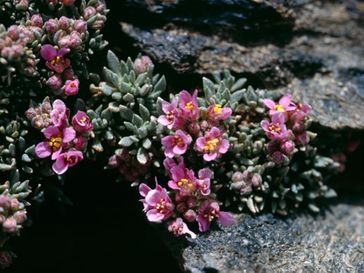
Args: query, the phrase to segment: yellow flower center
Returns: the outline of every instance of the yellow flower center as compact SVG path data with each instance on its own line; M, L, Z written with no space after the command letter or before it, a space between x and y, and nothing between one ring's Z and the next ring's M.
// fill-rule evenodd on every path
M279 104L278 104L274 106L274 109L279 112L285 112L285 110L283 106Z
M184 178L177 182L178 187L190 188L191 189L193 188L193 184L192 181L191 181L188 179Z
M187 109L191 111L195 109L195 107L192 102L191 100L190 102L188 102L185 106Z
M62 57L58 56L54 58L51 62L52 66L53 65L57 63L61 63L59 62L63 63L64 62Z
M87 118L86 117L82 117L81 119L80 117L80 123L85 124L87 120Z
M162 198L159 202L159 203L156 204L156 208L159 213L163 214L165 210L165 205L166 201Z
M219 114L223 113L222 112L222 105L220 104L216 104L213 109L214 111L214 113Z
M207 152L211 152L215 150L216 150L216 149L220 142L220 140L216 138L212 139L206 142L205 147L204 145L204 150Z
M62 144L62 138L59 136L54 136L53 138L52 136L48 143L49 147L51 147L51 148L53 152L58 150L58 148L59 150Z
M175 137L174 135L172 142L174 146L182 147L184 146L184 142L183 142L182 138L176 135Z
M208 219L208 220L210 223L213 219L218 218L218 214L216 210L214 209L211 210L211 211L205 214L204 213L204 217Z
M269 130L273 132L279 133L281 132L281 128L279 124L278 123L274 123L276 124L273 124L269 126Z

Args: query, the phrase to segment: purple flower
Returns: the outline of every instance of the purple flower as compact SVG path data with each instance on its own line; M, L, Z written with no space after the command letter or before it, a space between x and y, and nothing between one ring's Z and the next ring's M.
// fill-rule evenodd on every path
M65 94L68 96L76 95L78 93L79 89L79 80L77 79L73 80L67 80L65 84L64 91L65 89Z
M70 52L68 48L62 48L58 50L53 46L49 44L47 44L42 46L40 53L43 59L46 60L46 65L49 69L54 71L57 73L62 73L64 70L70 66L70 60L66 58L63 57Z
M75 166L79 161L83 160L83 156L82 152L70 150L66 152L59 154L52 166L53 171L57 174L60 175L64 173L68 170L68 168Z
M181 218L178 218L172 222L168 227L168 230L174 234L176 236L180 236L186 234L190 235L191 237L191 238L195 239L196 238L196 234L189 230L186 224Z
M32 26L38 27L41 28L43 27L43 21L42 17L38 14L34 14L31 18L31 22Z
M66 30L70 27L71 21L68 17L62 16L61 16L58 21L59 25L60 28L64 30Z
M179 190L182 196L187 195L192 192L196 189L196 178L193 171L186 168L185 168L184 164L179 164L171 169L170 172L171 176L171 180L168 182L168 186L172 189L177 190Z
M68 125L68 121L69 111L66 107L66 106L62 100L57 99L57 100L54 101L52 105L53 108L50 114L51 120L54 126L59 127L63 127Z
M70 142L74 139L76 134L75 130L71 127L65 128L62 130L55 126L50 126L42 131L46 139L47 140L37 144L35 150L36 155L40 158L45 158L50 156L54 160L61 154L63 145Z
M227 139L223 139L222 137L223 133L219 128L215 127L213 127L205 136L201 137L199 137L196 141L196 149L204 154L203 157L205 161L210 161L214 160L219 157L223 154L227 152L229 148L229 142Z
M58 29L58 20L54 19L51 19L45 22L45 27L46 31L50 34L56 33Z
M73 116L72 121L72 125L75 130L80 133L87 133L92 131L93 130L93 126L88 115L84 112L83 111L79 111Z
M211 121L218 121L222 120L222 121L226 120L230 117L232 113L232 109L227 107L222 107L221 104L217 104L209 106L207 110L208 118Z
M199 225L199 229L202 233L203 232L207 231L210 227L211 223L214 219L218 219L220 224L224 226L229 226L235 223L235 220L232 214L225 212L220 211L219 205L216 201L208 200L203 203L199 209L199 211L198 215L196 219Z
M286 127L284 123L284 116L282 115L273 115L272 117L272 121L270 124L268 120L264 120L261 122L261 126L270 140L281 140L287 137L287 131Z
M287 158L283 153L279 151L276 151L272 153L271 156L272 161L277 164L281 164L285 162Z
M289 94L282 97L277 104L273 101L269 99L264 99L263 102L270 110L269 113L271 116L278 114L281 114L279 115L286 113L286 112L295 110L296 107L294 103L292 102L291 95L290 96Z
M156 183L156 188L152 190L150 187L143 183L139 187L139 191L140 195L145 198L140 200L143 203L144 207L143 211L145 212L147 217L150 222L160 222L169 218L173 213L174 205L168 195L167 190L162 187Z
M192 96L191 95L190 93L184 90L179 93L180 101L181 114L182 118L187 119L185 120L195 121L198 119L199 115L199 108L197 99L197 95L198 91L196 89Z
M192 141L192 137L181 130L177 130L174 136L167 136L163 138L162 138L161 142L165 149L164 153L167 158L172 158L176 155L183 155L187 150L189 145Z
M63 82L61 77L59 77L61 76L57 74L52 76L47 80L46 84L51 88L51 89L56 90L60 89L62 86Z
M167 126L169 129L176 128L175 124L176 125L180 123L181 122L177 122L179 118L178 116L177 105L178 102L176 98L174 98L171 103L165 102L167 101L162 100L162 111L163 111L165 115L163 115L159 116L158 121L158 122L164 126Z
M213 173L210 169L206 168L199 170L197 184L200 191L202 195L206 196L210 194L211 192L210 186L212 177L213 177Z

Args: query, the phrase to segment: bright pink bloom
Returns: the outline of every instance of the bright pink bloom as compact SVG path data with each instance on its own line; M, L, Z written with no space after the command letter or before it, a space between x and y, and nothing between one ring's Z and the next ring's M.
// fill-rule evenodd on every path
M77 94L79 90L79 84L80 84L78 79L74 79L76 80L67 80L65 84L64 90L66 95L68 96L72 96Z
M187 195L191 192L193 192L196 188L196 178L193 171L186 168L185 168L184 164L179 164L178 166L174 167L170 170L171 177L172 179L168 182L168 186L172 189L177 190L179 190L182 196Z
M295 108L293 112L291 113L290 118L294 123L300 122L306 118L309 114L311 110L311 106L307 104L298 104Z
M62 48L58 50L53 46L49 44L47 44L42 46L40 53L43 59L46 60L46 65L49 69L54 71L57 73L62 73L64 70L70 66L70 60L66 58L63 57L71 51L67 48Z
M52 107L53 108L50 114L53 125L59 127L63 127L68 125L68 121L69 111L66 106L62 100L61 100L58 99L53 102Z
M284 116L282 115L273 115L272 117L272 121L270 124L268 120L264 120L261 122L261 126L270 140L281 140L287 137L287 131L286 126L284 123Z
M59 175L63 174L67 171L69 167L72 167L76 165L79 161L83 160L83 156L82 152L70 150L66 152L59 155L54 163L53 162L52 168L55 173Z
M152 189L144 183L139 185L139 192L141 196L146 198L139 200L143 203L144 207L143 211L145 212L147 217L150 222L160 222L169 218L173 214L174 206L169 196L168 195L167 190L162 187L156 183L156 188Z
M192 137L181 130L177 130L174 136L167 136L162 138L161 142L165 149L164 153L167 158L172 158L176 155L183 155L187 150L189 145L192 141Z
M197 184L201 194L206 196L210 194L211 192L210 186L212 177L213 177L213 173L210 169L206 168L199 170Z
M65 128L62 131L60 128L53 126L49 126L42 131L46 139L47 140L37 144L35 150L36 155L40 158L45 158L50 156L54 160L62 153L63 144L66 144L70 142L74 139L76 134L75 130L71 127Z
M181 218L178 218L172 222L168 227L168 230L174 234L176 236L180 236L186 234L187 234L191 236L191 238L195 239L197 237L196 234L189 230L186 224Z
M180 124L181 123L179 120L177 108L177 104L178 102L176 98L175 98L170 102L172 103L165 102L167 101L162 100L162 111L163 111L165 115L163 115L159 116L158 121L158 122L164 126L166 126L170 129L178 127L176 125Z
M93 126L88 115L84 112L83 111L79 111L73 116L72 121L72 125L75 130L80 133L87 133L92 131L93 130Z
M196 219L199 225L199 229L202 233L203 232L207 231L210 227L211 223L214 219L218 219L220 224L224 226L229 226L235 223L235 220L232 214L225 212L220 211L220 207L216 201L212 201L208 200L203 203L199 209L198 215Z
M227 139L223 139L222 137L223 133L219 128L215 127L213 127L205 136L201 137L199 137L196 141L196 149L204 154L203 157L205 161L210 161L214 160L219 157L223 154L227 152L229 148L229 142Z
M179 93L181 114L182 118L186 119L190 121L195 121L198 119L200 110L198 105L197 96L198 91L197 90L193 93L192 97L190 93L184 90Z
M292 101L291 94L290 96L289 94L282 97L277 104L272 100L268 99L264 99L263 101L266 106L270 109L269 114L272 116L276 114L284 114L290 111L292 111L296 109L296 107L294 103Z
M230 117L232 113L232 109L228 107L223 107L219 104L215 104L210 106L209 106L207 110L208 118L211 121L218 121L222 120L222 121L226 120Z

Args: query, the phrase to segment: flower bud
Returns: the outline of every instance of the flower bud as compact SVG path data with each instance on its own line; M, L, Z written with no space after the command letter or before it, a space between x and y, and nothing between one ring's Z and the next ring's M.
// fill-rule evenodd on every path
M83 20L76 20L74 24L74 29L78 32L83 33L87 31L87 22Z
M285 141L281 146L281 148L282 152L288 156L289 156L293 153L295 146L293 142L291 141Z
M77 79L73 80L67 80L64 87L65 94L68 96L76 95L78 93L79 89L79 80Z
M67 30L70 26L70 19L64 16L62 16L59 20L59 27L64 30Z
M33 26L41 28L43 27L43 21L42 17L38 14L36 14L31 17L31 22L32 26Z
M70 6L74 4L75 0L60 0L63 5L66 6Z
M151 60L148 56L144 56L137 58L134 62L134 69L137 74L140 74L146 72L154 67L154 65Z
M17 223L17 224L21 224L22 223L27 219L27 215L25 210L23 210L15 212L14 216L13 216L15 219Z
M195 220L197 216L196 212L194 210L190 209L186 211L184 215L185 216L183 216L186 221L191 222Z
M97 12L95 8L90 6L88 7L86 7L83 13L83 16L85 20L87 20L91 18L92 16L96 15L96 11Z
M61 88L63 83L61 77L57 74L52 76L47 80L46 84L52 89L55 90L57 90Z
M10 217L6 219L3 224L3 231L9 233L13 233L17 231L17 223L15 219L16 218Z
M58 28L58 21L54 19L51 19L45 22L45 27L46 31L50 34L55 34L53 33L57 32Z

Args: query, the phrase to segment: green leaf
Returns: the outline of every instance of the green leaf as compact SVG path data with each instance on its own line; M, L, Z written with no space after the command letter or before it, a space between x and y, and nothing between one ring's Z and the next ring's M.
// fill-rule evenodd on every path
M104 66L104 70L103 70L106 81L110 82L113 86L118 87L119 85L119 76L115 73L109 69L105 67Z
M143 148L139 148L137 154L137 159L139 163L143 164L143 165L147 163L149 156L148 158L148 154L147 151Z
M107 58L108 66L113 72L119 75L121 75L121 65L119 60L117 56L116 56L110 49L107 54Z
M138 127L137 127L131 123L126 121L125 120L124 124L126 128L130 131L131 131L135 134L138 134Z
M141 116L144 121L148 121L150 118L150 113L148 109L142 104L140 104L139 107L139 112Z
M127 137L123 137L119 142L118 144L121 146L125 147L129 147L134 143L132 139L128 136Z
M155 84L153 91L153 93L156 92L163 92L165 90L166 86L166 81L164 76L162 76L159 81Z
M211 99L215 93L215 87L213 82L207 78L203 77L203 92L204 90L205 97L207 101L211 102Z
M231 96L231 102L241 102L239 101L243 98L245 91L245 90L241 90L234 92Z
M120 114L123 119L129 121L131 121L133 117L133 113L134 114L132 110L126 106L122 105L119 106L120 110Z
M141 127L143 124L143 120L139 115L135 114L134 114L132 118L132 123L138 127Z
M146 138L148 139L146 139L143 141L142 146L147 150L149 150L152 144L153 143L149 140L151 139Z

